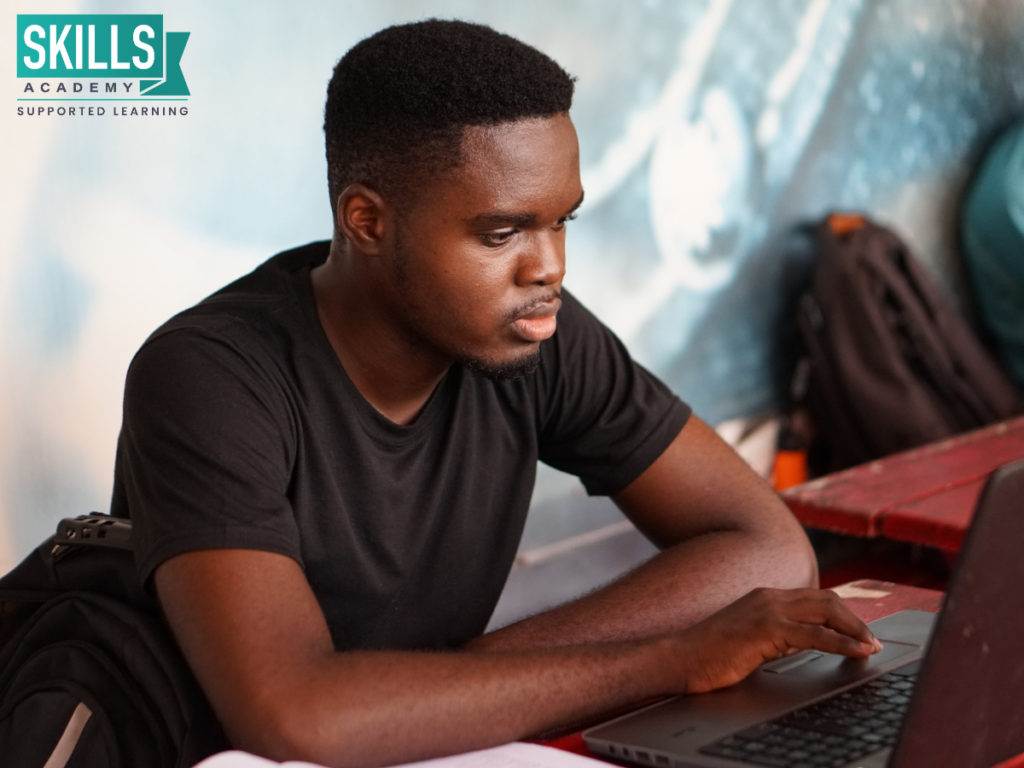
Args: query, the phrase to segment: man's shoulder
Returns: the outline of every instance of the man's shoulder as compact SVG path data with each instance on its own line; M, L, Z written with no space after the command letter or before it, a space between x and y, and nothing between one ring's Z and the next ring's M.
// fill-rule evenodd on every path
M308 280L308 271L325 259L329 248L329 241L318 241L277 253L251 271L221 288L194 305L176 314L155 330L147 340L146 344L179 331L203 334L233 334L256 337L265 336L275 328L287 327L301 322L311 296Z
M233 281L194 305L176 314L151 333L134 356L132 369L143 360L163 371L173 360L183 364L215 358L221 361L234 361L232 365L263 369L278 368L296 349L316 337L309 331L316 328L316 315L308 275L311 268L326 258L329 242L315 242L276 254L245 275Z
M251 271L218 290L192 307L178 314L172 320L185 317L226 314L249 307L259 307L286 299L294 298L298 289L308 286L308 275L310 270L325 260L329 250L329 241L318 241L277 253Z
M330 249L330 240L319 240L279 252L272 256L250 272L227 285L214 293L199 305L222 296L275 293L280 290L281 286L303 275L308 275L309 271L326 260Z

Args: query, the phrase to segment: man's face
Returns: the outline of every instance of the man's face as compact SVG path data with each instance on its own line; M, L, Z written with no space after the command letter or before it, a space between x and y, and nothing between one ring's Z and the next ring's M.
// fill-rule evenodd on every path
M577 137L568 115L465 129L463 136L463 165L440 175L416 194L414 204L400 215L393 240L391 279L396 313L402 318L408 338L442 357L462 361L493 376L508 376L526 372L536 365L540 342L554 334L565 261L565 223L582 200Z

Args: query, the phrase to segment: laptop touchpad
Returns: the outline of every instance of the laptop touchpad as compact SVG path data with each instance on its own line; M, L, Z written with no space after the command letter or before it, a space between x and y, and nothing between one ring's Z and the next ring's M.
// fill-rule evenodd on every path
M766 663L760 667L761 671L776 674L788 674L817 676L830 671L839 671L860 672L869 670L920 650L919 645L889 640L884 642L882 651L866 659L856 659L812 650L804 651Z

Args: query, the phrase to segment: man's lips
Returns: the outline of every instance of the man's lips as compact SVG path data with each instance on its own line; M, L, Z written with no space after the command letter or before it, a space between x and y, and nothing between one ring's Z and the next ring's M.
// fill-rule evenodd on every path
M517 315L512 325L523 340L530 342L539 342L551 337L555 332L557 323L556 314L561 306L561 300L556 297L540 303Z

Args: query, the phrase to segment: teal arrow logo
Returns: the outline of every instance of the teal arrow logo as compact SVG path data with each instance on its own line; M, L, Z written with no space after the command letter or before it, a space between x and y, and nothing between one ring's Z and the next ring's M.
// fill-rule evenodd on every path
M149 96L189 96L190 92L181 69L181 60L190 32L167 32L165 39L165 77L161 80L139 80L140 93Z

